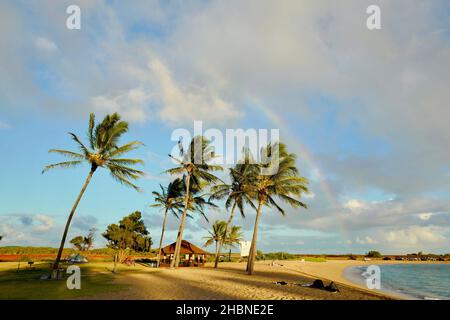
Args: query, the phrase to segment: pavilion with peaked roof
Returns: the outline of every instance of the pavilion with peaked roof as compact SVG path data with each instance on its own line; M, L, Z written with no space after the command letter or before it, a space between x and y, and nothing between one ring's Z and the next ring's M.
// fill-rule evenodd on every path
M198 266L196 267L204 266L206 258L209 254L208 252L193 244L185 240L182 240L180 252L180 266ZM175 242L161 249L161 266L170 266L170 263L174 256L174 253L176 244Z

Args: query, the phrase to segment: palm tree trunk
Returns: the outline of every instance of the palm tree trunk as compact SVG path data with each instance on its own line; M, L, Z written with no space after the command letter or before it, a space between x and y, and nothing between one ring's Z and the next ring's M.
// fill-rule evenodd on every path
M189 198L190 190L190 182L191 174L187 174L186 188L186 192L184 209L182 217L180 223L180 225L177 237L176 244L174 252L174 257L172 261L171 262L170 268L178 268L180 258L180 254L182 238L184 229L184 226L187 214Z
M159 268L160 264L162 248L162 244L164 235L165 229L168 213L168 207L166 207L165 211L164 220L163 222L161 236L159 246L159 250L157 260L157 268Z
M117 250L114 254L113 259L113 271L111 272L115 273L116 271L117 264L118 258L118 254Z
M250 276L251 275L253 274L254 266L254 261L256 257L257 249L256 251L256 246L258 230L258 224L261 213L262 205L265 199L261 198L259 202L256 216L255 220L253 236L249 255L247 267L247 272Z
M90 181L96 169L93 165L83 187L80 192L76 201L70 213L67 221L66 224L61 242L55 262L52 269L56 270L58 269L62 254L67 235L73 216L78 205Z
M220 245L220 240L219 240L215 242L215 254L216 258L218 257L219 253L219 248L220 250L219 243Z
M230 215L230 216L225 227L224 234L224 236L226 236L228 229L228 228L231 223L234 216L236 206L236 202L234 202ZM216 253L215 260L214 268L218 268L220 250L222 249L224 241L225 241L225 237L223 237L220 239L219 246L219 251Z

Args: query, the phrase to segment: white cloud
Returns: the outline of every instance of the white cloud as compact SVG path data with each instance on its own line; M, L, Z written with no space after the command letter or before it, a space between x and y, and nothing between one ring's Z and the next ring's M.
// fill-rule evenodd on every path
M23 241L28 239L28 237L26 233L20 230L11 224L7 223L3 223L1 226L0 236L1 234L4 238L2 240L2 245L7 244L15 244L16 241Z
M40 214L39 214L35 216L35 220L36 220L41 223L33 229L36 231L41 232L47 232L53 228L54 226L54 221L52 217L46 215Z
M0 122L0 129L10 129L11 127L8 123L1 121Z
M358 237L355 240L356 243L361 244L375 244L378 242L374 240L374 239L369 236L366 236L362 238Z
M51 53L56 52L58 49L57 45L55 43L48 39L44 37L36 37L35 40L35 44L38 49L44 51Z
M52 216L41 214L27 214L22 213L18 214L0 214L0 235L4 236L0 244L1 246L56 246L59 244L60 238L59 230L63 230L66 221L64 216L59 223L56 223ZM57 230L57 232L52 231Z
M412 245L440 243L446 240L445 234L446 230L444 228L432 226L423 227L419 226L410 226L408 228L382 232L384 239L388 242L397 246L407 246Z
M154 85L157 86L156 97L160 101L161 105L160 115L162 119L173 124L187 123L191 123L195 120L201 120L216 123L221 123L238 118L241 114L231 103L224 100L220 97L219 93L215 91L213 87L209 86L202 87L194 85L180 86L174 79L169 69L159 59L154 59L149 63L149 67L153 74L155 79Z
M135 88L119 94L110 96L101 95L90 98L90 103L94 109L95 112L99 112L101 114L116 112L120 113L125 120L144 123L148 118L148 113L147 106L149 102L150 95L142 88Z
M354 212L358 212L368 208L368 206L365 202L355 199L350 199L352 200L348 200L344 205L344 207L349 209Z
M420 213L422 214L418 214L419 219L424 220L424 221L428 220L432 217L433 213Z
M309 199L314 199L316 195L314 192L310 191L310 192L303 195L304 198Z
M151 58L144 72L132 63L122 65L121 69L124 73L124 77L139 79L139 86L131 89L122 90L117 93L112 92L91 97L89 104L97 113L119 112L128 121L144 123L149 120L156 120L161 119L170 125L190 124L195 120L200 120L214 124L227 122L238 118L242 115L233 104L222 99L213 86L199 86L189 82L175 79L168 67L157 58Z

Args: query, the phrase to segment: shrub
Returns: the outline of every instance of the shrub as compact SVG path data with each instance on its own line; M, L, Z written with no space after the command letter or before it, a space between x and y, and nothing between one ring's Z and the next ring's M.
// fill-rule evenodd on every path
M286 252L275 252L273 253L266 253L265 255L265 259L268 260L284 260L295 259L295 256Z
M278 252L262 253L264 252L258 250L257 253L256 259L259 260L289 260L297 258L295 256L295 255L285 252Z
M382 257L380 253L381 252L375 251L369 251L366 256L372 258L380 258Z
M265 260L265 256L263 252L259 250L257 250L256 259L257 260Z

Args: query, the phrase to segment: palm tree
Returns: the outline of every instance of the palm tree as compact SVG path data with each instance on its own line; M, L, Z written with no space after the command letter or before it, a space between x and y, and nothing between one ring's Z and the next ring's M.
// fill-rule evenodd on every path
M243 239L243 235L240 226L228 226L227 237L226 235L225 241L223 244L229 247L230 250L229 255L229 261L231 261L231 248L240 243Z
M116 113L106 116L101 123L95 124L95 116L91 112L89 122L88 133L89 147L85 146L77 136L73 133L69 133L71 137L76 143L81 153L71 151L55 149L48 150L51 153L58 153L74 160L57 163L47 166L43 169L42 173L55 168L67 168L76 166L86 162L90 165L90 171L86 180L73 206L68 218L64 231L56 260L53 266L55 270L58 268L70 224L76 209L94 173L99 167L108 169L112 177L120 183L138 190L140 189L129 180L139 179L145 173L129 166L137 164L143 164L143 161L139 159L121 158L119 157L139 147L142 143L137 141L133 141L118 147L119 138L128 131L128 123L120 120L120 116Z
M177 167L167 170L166 172L172 174L183 174L183 179L185 182L185 190L184 209L182 214L175 248L174 257L171 262L171 268L175 267L177 268L179 264L181 243L184 229L186 216L190 206L189 203L191 190L196 188L201 189L206 185L214 183L220 179L209 172L211 171L222 170L222 167L217 165L213 165L209 163L214 157L214 152L209 140L202 136L195 136L192 140L186 153L182 152L181 151L182 159L178 159L170 155L169 156L180 165Z
M209 246L215 243L215 249L216 257L220 255L221 244L230 247L230 249L240 242L242 238L241 226L228 226L226 221L215 221L212 227L212 231L208 231L210 235L205 237L206 241L204 247Z
M225 227L226 229L226 221L215 221L215 222L212 227L212 231L208 230L209 236L205 237L206 241L204 245L203 244L204 247L212 245L214 242L215 246L215 253L217 257L219 253L219 244L225 242L226 234Z
M248 260L247 272L250 276L253 273L256 254L256 246L258 230L258 224L263 206L273 207L283 215L285 215L285 211L281 208L275 200L277 198L287 203L295 208L300 207L307 208L306 204L294 198L295 197L300 198L302 194L308 192L308 180L300 176L295 164L296 155L288 152L285 144L281 143L269 144L261 152L269 159L273 159L278 160L276 165L278 166L278 170L270 170L276 168L272 160L268 164L258 165L260 171L251 178L252 182L248 185L254 197L258 202L251 247ZM262 169L268 169L267 172L262 173Z
M247 186L252 168L248 160L247 156L243 158L243 162L236 165L235 168L231 168L229 173L231 181L231 184L221 184L211 187L212 194L210 199L222 199L226 198L225 206L228 211L231 206L231 212L224 231L226 233L233 219L237 207L243 218L245 218L244 209L244 203L250 204L256 211L256 208L252 202L250 197L249 190L246 186ZM219 254L223 244L223 241L219 243L219 250L216 252L214 268L218 268Z
M235 226L231 225L233 226L229 226L229 231L228 229L227 235L225 239L224 245L228 246L229 247L233 247L241 241L243 237L242 233L241 228L240 226Z
M151 205L151 207L157 207L164 208L164 212L165 210L160 240L158 256L157 257L157 267L161 266L160 265L160 260L163 240L164 236L168 213L169 211L178 218L178 214L182 211L181 210L183 203L183 197L182 197L184 186L182 179L177 178L173 181L165 188L160 184L161 192L153 191L152 193L155 197L155 204Z

